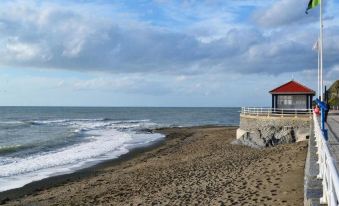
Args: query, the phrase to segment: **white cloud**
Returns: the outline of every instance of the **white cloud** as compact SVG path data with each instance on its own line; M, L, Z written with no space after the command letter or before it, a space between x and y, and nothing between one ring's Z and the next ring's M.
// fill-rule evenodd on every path
M267 6L259 1L233 1L230 5L221 1L198 3L193 0L180 5L178 10L174 9L177 4L171 1L159 3L165 7L161 9L169 22L174 21L180 26L164 25L160 26L142 18L140 14L125 10L114 4L89 4L69 3L65 6L56 2L50 3L31 1L10 1L1 5L0 10L0 48L0 61L2 66L49 68L82 71L99 71L113 73L146 73L150 72L179 75L234 72L241 73L258 73L277 74L292 71L299 71L315 68L316 64L311 48L317 35L317 30L311 27L307 28L290 25L294 22L311 21L304 13L304 4L306 0L300 1L285 0L269 1L271 6ZM259 24L270 27L276 27L283 26L283 29L273 29L257 28L247 20L236 20L244 13L237 14L237 10L229 11L228 6L234 9L247 5L261 7L254 16ZM325 44L326 52L330 55L325 58L329 66L339 63L334 54L339 51L339 45L335 43L339 37L339 29L331 25L331 36Z
M48 61L51 57L48 50L44 50L43 45L42 45L35 43L30 43L22 42L16 37L12 37L14 38L9 38L7 42L5 43L5 47L2 49L3 57L10 61L16 61L20 62L24 61L35 60L37 59L41 61Z
M256 22L260 25L266 27L277 27L281 26L297 24L311 22L317 20L317 15L318 10L312 10L309 15L305 15L306 8L309 0L276 0L274 3L255 12L253 16Z

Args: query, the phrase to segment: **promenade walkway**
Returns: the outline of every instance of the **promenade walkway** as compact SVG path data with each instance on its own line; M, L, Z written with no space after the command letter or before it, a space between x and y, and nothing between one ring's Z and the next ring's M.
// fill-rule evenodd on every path
M331 152L336 160L337 165L336 163L337 168L339 168L339 112L331 112L328 117L327 121L328 133L329 138L328 140L330 147Z

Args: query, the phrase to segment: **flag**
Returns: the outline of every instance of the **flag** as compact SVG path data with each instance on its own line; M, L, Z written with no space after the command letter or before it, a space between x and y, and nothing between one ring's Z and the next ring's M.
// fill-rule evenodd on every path
M310 1L306 10L305 13L308 14L308 10L312 9L319 5L321 1L322 0L310 0Z
M313 46L312 50L317 51L319 50L319 40L317 40Z

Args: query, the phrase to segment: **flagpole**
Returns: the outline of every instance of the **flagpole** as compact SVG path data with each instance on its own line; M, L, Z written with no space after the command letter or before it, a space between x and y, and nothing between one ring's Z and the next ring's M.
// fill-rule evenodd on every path
M320 0L320 100L323 101L323 25L322 12L323 0Z
M318 74L317 79L317 94L319 95L317 95L319 99L320 93L320 52L319 43L320 45L319 41L319 37L317 41L317 45L318 61L318 66L317 70Z

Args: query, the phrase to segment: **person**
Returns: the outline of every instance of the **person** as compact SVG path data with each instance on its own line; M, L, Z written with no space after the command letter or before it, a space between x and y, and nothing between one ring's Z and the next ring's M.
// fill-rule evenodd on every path
M320 110L317 104L314 109L314 111L316 115L320 115Z
M326 103L325 116L325 122L327 122L328 112L329 114L330 107L328 103Z

